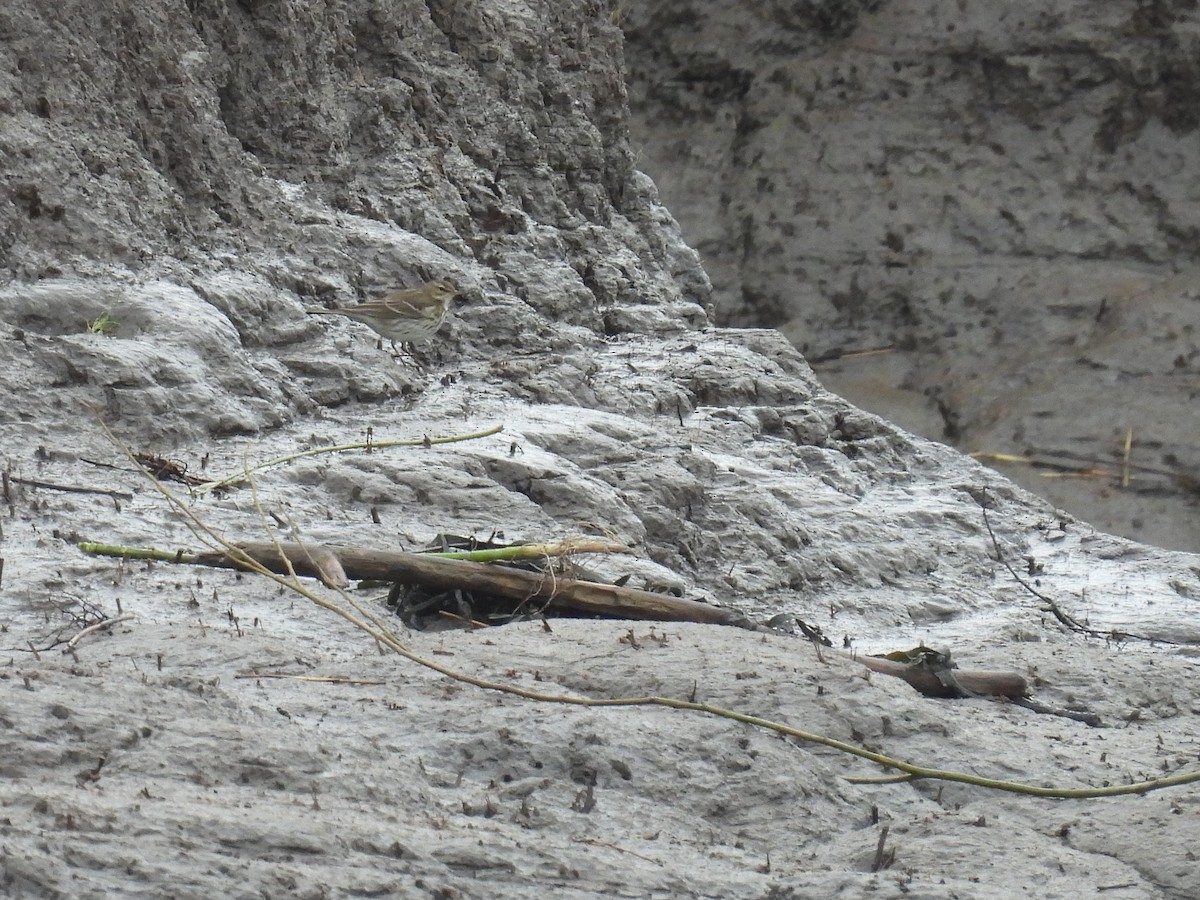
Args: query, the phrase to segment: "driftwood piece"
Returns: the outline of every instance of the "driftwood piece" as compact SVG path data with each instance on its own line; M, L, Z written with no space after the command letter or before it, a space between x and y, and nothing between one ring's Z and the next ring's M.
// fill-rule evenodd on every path
M237 546L250 557L272 571L285 575L289 570L280 555L281 549L297 574L326 579L329 569L327 553L337 558L347 578L419 583L436 589L487 592L517 601L538 600L552 607L635 620L662 621L683 621L744 627L754 627L741 613L712 605L653 592L568 578L561 575L525 571L507 566L443 558L426 554L316 546L293 543L245 543ZM195 561L203 565L243 568L223 552L200 553Z
M1031 692L1025 678L1017 673L1004 671L977 671L954 669L939 674L928 668L899 662L881 657L859 656L857 660L873 671L903 679L924 696L946 698L976 695L985 696L998 696L1016 700L1026 697Z

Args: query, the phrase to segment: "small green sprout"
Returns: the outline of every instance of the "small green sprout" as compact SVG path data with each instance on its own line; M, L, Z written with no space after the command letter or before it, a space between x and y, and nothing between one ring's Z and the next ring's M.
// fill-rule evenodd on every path
M119 327L118 323L112 318L107 311L93 321L86 323L86 329L88 333L109 336L115 335Z

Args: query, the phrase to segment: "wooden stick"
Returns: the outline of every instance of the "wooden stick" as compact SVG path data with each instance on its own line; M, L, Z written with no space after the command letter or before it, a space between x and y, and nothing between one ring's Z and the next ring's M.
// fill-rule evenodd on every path
M312 676L282 673L271 673L252 672L235 674L236 679L258 680L263 679L285 679L309 682L338 684L355 686L364 685L383 685L387 683L379 680L358 679L334 676Z
M1128 427L1124 436L1122 460L1121 486L1128 489L1130 481L1130 462L1133 434L1133 427Z
M638 620L663 621L688 621L753 628L747 617L733 610L653 592L572 579L548 573L536 573L503 566L400 552L330 547L326 549L338 558L348 578L397 582L416 582L436 589L487 592L517 601L542 600L555 607ZM246 543L237 545L247 555L273 572L288 574L288 561L297 574L320 577L321 573L313 564L314 549L297 543ZM243 568L223 552L198 553L193 561L203 565ZM282 549L287 562L279 556Z
M890 826L884 825L881 830L878 840L875 854L871 869L872 872L877 872L891 865L892 860L889 858L889 854L885 853L885 845L890 830Z
M111 618L107 619L83 629L67 642L62 651L64 654L72 652L80 641L86 636L97 631L109 629L114 625L120 622L129 620L135 617L131 614L124 614Z
M944 698L962 697L964 693L985 696L1000 696L1015 700L1023 698L1029 694L1029 687L1025 678L1015 672L993 671L947 670L952 673L951 683L944 682L930 669L872 656L861 656L856 659L873 671L900 678L908 683L924 696ZM956 691L955 682L962 690Z
M133 500L133 493L105 489L68 485L63 485L47 482L6 475L5 481L37 488L65 492L88 494L97 494L111 497L116 499Z

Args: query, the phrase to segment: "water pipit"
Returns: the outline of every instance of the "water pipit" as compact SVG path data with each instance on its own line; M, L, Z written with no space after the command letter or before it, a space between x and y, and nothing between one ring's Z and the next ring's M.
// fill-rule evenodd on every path
M425 342L435 334L444 322L451 303L460 291L446 278L416 287L393 291L378 299L350 307L330 309L320 308L307 308L306 313L316 315L342 315L366 325L377 333L391 341L394 349L397 342L403 345Z

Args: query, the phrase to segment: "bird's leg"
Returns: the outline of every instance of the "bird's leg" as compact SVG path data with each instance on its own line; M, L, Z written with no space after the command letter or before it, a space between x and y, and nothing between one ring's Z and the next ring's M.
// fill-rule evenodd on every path
M407 342L402 342L398 349L396 341L391 341L393 361L410 363L419 371L423 371L424 367L414 353L414 345Z

